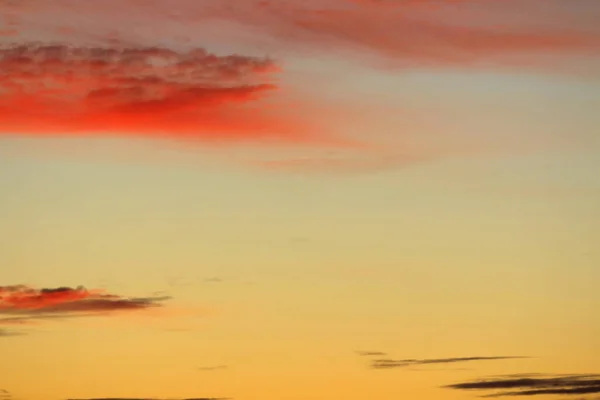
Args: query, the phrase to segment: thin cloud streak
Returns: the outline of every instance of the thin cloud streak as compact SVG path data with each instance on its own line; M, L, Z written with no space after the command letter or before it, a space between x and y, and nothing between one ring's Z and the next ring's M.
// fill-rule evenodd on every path
M420 365L425 365L448 364L461 363L479 361L487 361L504 360L528 358L529 357L515 356L498 356L494 357L461 357L451 358L429 359L403 359L399 360L389 359L376 359L371 362L371 367L375 369L402 368Z
M356 353L360 356L370 357L373 356L384 356L388 354L384 352L374 351L356 351Z
M200 371L212 371L228 369L229 367L226 365L219 365L215 366L203 367L196 368Z
M499 390L499 392L482 396L485 397L525 396L548 395L570 395L593 394L600 393L600 374L594 374L546 375L538 374L521 374L519 375L511 375L471 381L444 386L444 388L448 388L457 390L480 391Z
M24 333L16 331L4 329L5 328L0 328L0 338L3 337L8 337L23 336L24 334Z

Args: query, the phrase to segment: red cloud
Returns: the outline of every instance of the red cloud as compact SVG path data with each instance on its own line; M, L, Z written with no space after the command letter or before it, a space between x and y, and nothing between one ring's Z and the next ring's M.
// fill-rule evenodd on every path
M0 125L4 133L41 135L56 134L66 135L97 134L135 135L168 138L208 140L274 140L296 142L319 140L315 135L308 134L301 125L282 116L275 116L261 100L278 87L268 79L279 69L271 59L235 55L218 56L201 49L183 52L157 47L125 48L77 47L54 45L24 44L0 47Z
M72 288L67 287L35 289L22 285L0 287L0 315L13 315L13 316L2 319L0 321L10 324L26 323L28 318L77 315L120 310L137 310L160 306L160 301L167 298L137 298L129 299L114 295L88 290L83 287ZM25 319L14 315L19 315L26 317Z

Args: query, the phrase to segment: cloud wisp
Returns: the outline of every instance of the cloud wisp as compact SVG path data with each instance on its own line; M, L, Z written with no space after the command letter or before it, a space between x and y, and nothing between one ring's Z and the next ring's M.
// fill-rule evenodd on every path
M230 368L226 365L215 365L217 366L198 367L197 370L202 371L211 371L224 370Z
M356 351L356 355L357 354L360 356L368 357L377 356L386 356L387 354L388 353L377 351Z
M518 374L471 381L444 386L446 388L458 390L475 391L496 391L495 393L484 395L483 397L526 396L569 395L577 395L600 394L600 374L578 374L556 375L530 374Z
M378 369L403 368L407 367L429 365L450 364L471 362L504 360L528 358L529 357L517 356L497 356L493 357L462 357L450 358L428 359L402 359L398 360L390 359L375 359L371 361L371 368Z
M19 325L37 322L42 320L104 315L120 311L138 311L163 306L162 302L169 299L169 297L128 298L95 290L89 290L81 286L76 288L66 287L36 289L23 285L14 285L10 286L0 286L0 324L7 325Z
M7 337L22 336L23 334L22 332L0 328L0 337ZM1 319L0 321L1 323Z

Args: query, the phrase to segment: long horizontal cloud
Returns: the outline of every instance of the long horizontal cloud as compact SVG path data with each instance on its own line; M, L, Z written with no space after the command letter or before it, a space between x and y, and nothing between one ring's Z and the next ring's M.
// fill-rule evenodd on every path
M498 392L484 396L485 397L520 396L551 395L575 395L596 394L600 393L600 375L596 374L547 375L535 374L510 375L454 384L446 386L446 388L462 390L477 391L489 391L494 390Z
M295 0L285 1L243 0L207 0L198 2L198 7L205 6L204 14L237 21L262 31L278 40L290 43L306 44L313 48L324 50L351 48L363 53L368 52L386 57L395 66L411 68L468 67L533 67L540 68L557 67L558 58L573 56L592 56L600 50L600 31L589 27L580 28L576 22L569 25L559 23L565 14L557 1L549 0L545 1L529 0L524 2L489 0L454 0L366 1L330 0L315 2ZM586 17L586 13L600 15L597 5L581 2L579 14L571 15L576 19ZM519 18L525 8L531 17L526 20ZM569 4L570 9L576 8L575 4Z
M395 368L409 367L419 365L449 364L454 363L459 363L479 361L505 360L512 359L526 358L527 357L507 356L497 356L495 357L461 357L451 358L429 359L403 359L399 360L389 359L376 359L371 362L371 367L376 369Z
M387 353L376 351L356 351L356 353L360 356L364 356L368 357L375 356L383 356L387 355Z
M8 325L15 324L22 324L41 319L88 316L117 311L126 311L141 310L162 306L162 302L169 297L126 298L112 294L87 289L83 287L72 288L68 287L34 289L24 285L0 286L0 317L0 323Z
M310 142L316 140L299 122L283 117L285 110L269 111L272 106L262 102L263 98L277 89L272 75L280 69L271 59L237 55L219 56L200 49L181 52L161 47L81 47L26 43L0 46L0 126L3 134L60 135L123 135L209 141L253 141Z
M198 25L216 18L235 21L251 28L253 33L261 32L287 48L299 49L298 45L330 53L335 50L338 55L349 55L348 49L354 50L354 56L363 56L368 53L383 56L395 66L424 68L455 67L513 67L560 68L565 67L558 58L597 56L600 46L600 29L595 22L600 16L600 6L593 0L435 0L154 0L151 8L132 0L106 0L101 3L66 0L50 4L39 0L27 0L17 12L16 6L9 2L0 3L0 7L11 9L21 16L63 12L78 18L94 15L98 19L109 19L114 13L126 12L139 18L151 20L154 28L173 26L173 19L193 35ZM124 37L133 32L113 24Z

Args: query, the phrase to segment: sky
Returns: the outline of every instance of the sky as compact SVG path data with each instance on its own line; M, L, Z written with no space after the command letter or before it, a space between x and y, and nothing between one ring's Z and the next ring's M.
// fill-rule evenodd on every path
M600 400L600 249L600 1L585 0L0 0L0 400L136 399L343 400L379 399L457 400L487 397L580 400Z

